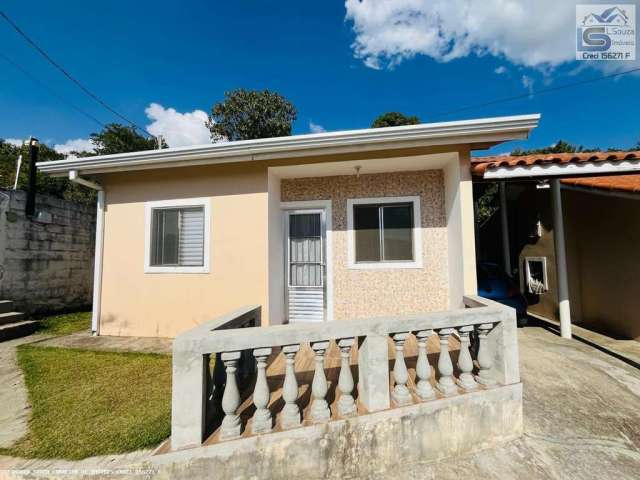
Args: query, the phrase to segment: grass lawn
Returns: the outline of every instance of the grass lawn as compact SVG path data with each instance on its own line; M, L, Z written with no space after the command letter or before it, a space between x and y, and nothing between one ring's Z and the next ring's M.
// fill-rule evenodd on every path
M90 329L91 325L91 312L77 312L73 313L51 316L41 319L38 326L38 333L54 335L66 335L76 332Z
M154 447L170 435L171 383L171 356L155 354L100 352L63 348L23 345L18 348L18 359L25 376L32 413L28 434L10 449L1 449L0 454L24 457L80 459L90 456L126 452L148 447Z

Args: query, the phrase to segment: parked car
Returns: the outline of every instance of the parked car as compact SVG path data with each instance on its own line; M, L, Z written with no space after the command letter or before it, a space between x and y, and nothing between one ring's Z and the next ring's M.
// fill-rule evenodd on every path
M482 262L477 265L478 295L506 305L515 309L517 313L517 318L518 326L524 326L527 322L527 300L519 290L517 285L512 278L505 273L501 266L493 263Z

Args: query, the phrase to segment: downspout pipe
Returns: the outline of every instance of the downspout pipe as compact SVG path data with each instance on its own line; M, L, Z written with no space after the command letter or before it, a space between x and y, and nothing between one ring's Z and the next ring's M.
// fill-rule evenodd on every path
M93 285L92 319L91 324L92 334L96 336L99 335L99 323L101 302L102 284L103 251L104 229L105 193L101 185L95 182L80 177L77 170L69 170L69 181L88 187L97 191L96 235L95 240L94 274Z

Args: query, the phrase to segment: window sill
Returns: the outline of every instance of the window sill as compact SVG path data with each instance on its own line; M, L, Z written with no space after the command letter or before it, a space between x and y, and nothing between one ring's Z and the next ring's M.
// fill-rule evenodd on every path
M205 266L191 267L182 267L160 266L156 267L152 266L145 266L144 271L145 274L160 274L164 273L193 274L205 274L209 273L209 267Z
M360 263L349 263L348 269L355 270L379 270L408 269L423 269L423 263L418 261L412 262L382 262Z

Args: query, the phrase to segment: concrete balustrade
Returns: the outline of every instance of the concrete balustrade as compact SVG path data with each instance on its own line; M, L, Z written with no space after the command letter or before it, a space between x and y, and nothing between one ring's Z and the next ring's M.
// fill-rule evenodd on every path
M416 365L416 392L421 401L432 400L435 396L435 392L431 384L431 368L428 361L427 350L427 341L433 332L430 330L424 330L416 333L416 336L418 348L418 357Z
M404 357L404 345L409 333L397 333L392 336L395 346L395 359L393 373L395 384L392 393L392 397L396 404L400 406L411 404L412 400L407 384L409 377Z
M315 368L312 389L313 401L311 407L310 417L313 422L325 422L329 420L330 416L330 410L326 398L328 390L327 380L324 369L324 360L325 354L329 346L329 341L323 342L316 342L312 344L312 348L315 353Z
M256 383L253 395L253 399L256 410L253 417L253 422L252 429L253 433L265 433L271 431L272 427L272 419L270 410L267 408L270 400L270 394L266 375L267 359L272 354L272 348L263 348L252 351L256 359L257 369L257 376Z
M453 366L449 350L449 338L454 331L454 328L446 328L437 330L440 343L440 351L437 365L439 376L437 388L443 396L450 396L457 393L457 389L453 375Z
M295 357L300 347L299 345L288 345L283 348L283 352L286 358L285 376L282 395L285 402L282 414L282 429L293 428L299 426L301 421L300 411L297 404L298 392L298 385L295 373Z
M345 417L355 416L357 410L352 394L354 387L354 382L351 370L350 363L351 350L355 342L355 338L348 338L339 340L338 345L340 349L341 362L338 386L341 394L338 403L338 412L340 416Z
M241 424L239 415L236 412L240 404L240 396L236 380L237 364L242 352L225 352L220 356L225 366L226 376L226 380L222 402L222 408L225 414L221 427L221 439L228 439L240 436L241 430Z
M379 318L314 324L237 328L243 322L258 325L260 308L248 307L179 336L174 343L172 426L171 449L199 446L204 440L208 405L206 388L208 375L206 359L219 357L224 365L224 385L215 386L223 389L221 409L224 414L220 428L219 440L235 439L241 435L243 427L239 413L241 394L255 382L251 395L255 409L249 434L269 434L276 419L283 430L331 421L331 407L327 399L330 387L336 390L337 418L346 419L357 415L359 402L363 413L371 413L389 408L407 408L423 402L436 402L443 398L467 393L482 394L482 389L519 383L515 316L512 310L478 297L465 297L466 309L413 316ZM271 396L267 374L268 361L273 352L284 357L284 376L281 392L284 405L274 419L269 407ZM313 352L313 378L310 387L309 407L303 418L298 375L296 371L296 356L303 353ZM327 352L332 348L339 348L339 375L336 385L329 386L325 370ZM459 374L456 378L449 348L449 340L456 331L461 343L457 361ZM436 365L430 365L427 344L434 331L439 341L438 359ZM247 377L237 374L245 359L241 352L249 352L251 371ZM355 347L358 369L358 385L357 390L351 370L352 351ZM474 363L470 350L471 336L476 334L479 340L479 351ZM405 347L409 340L417 342L417 357L405 357ZM389 372L389 340L394 348L393 373ZM433 369L438 380L433 383Z
M489 334L493 328L493 324L490 323L478 325L479 349L477 359L479 371L478 375L476 377L477 382L487 387L490 387L496 385L496 381L491 371L493 366L493 360L488 339Z

